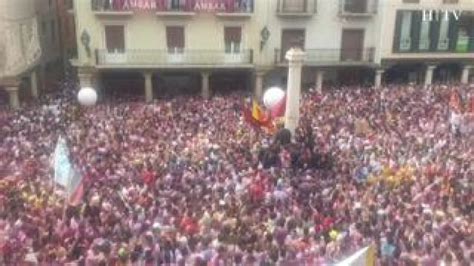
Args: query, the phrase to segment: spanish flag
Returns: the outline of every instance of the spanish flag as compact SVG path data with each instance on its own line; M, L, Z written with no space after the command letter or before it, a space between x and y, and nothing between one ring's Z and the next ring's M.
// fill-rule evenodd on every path
M265 114L265 113L261 108L258 103L254 100L252 104L251 110L250 108L244 108L244 117L247 122L252 125L257 127L267 129L270 133L274 132L275 127L274 126L270 115Z
M260 106L259 105L256 100L253 100L252 103L252 116L255 120L260 122L265 120L264 115L262 111Z

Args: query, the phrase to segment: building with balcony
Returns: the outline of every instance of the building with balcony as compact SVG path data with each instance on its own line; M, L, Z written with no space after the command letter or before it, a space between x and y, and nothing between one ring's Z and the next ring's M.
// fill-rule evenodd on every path
M121 90L126 91L133 87L143 87L143 91L133 93L144 95L148 101L160 96L186 92L200 92L206 98L213 92L219 94L219 90L249 88L254 66L254 31L254 1L250 0L215 1L203 0L176 0L112 1L89 0L87 1L74 1L74 11L76 18L78 57L71 62L78 68L81 86L93 85L99 89L102 94L109 95Z
M13 107L18 107L22 99L37 98L41 91L48 88L47 77L52 73L54 73L53 69L60 55L59 48L59 39L57 19L55 6L55 1L49 0L18 0L14 1L6 0L0 0L0 33L3 38L0 39L0 102L8 102Z
M280 0L278 1L269 1L267 9L276 12L276 16L272 15L266 16L260 21L261 27L266 26L271 33L268 43L269 50L264 51L264 65L274 65L268 71L264 71L264 87L275 85L286 85L287 65L285 57L286 52L293 46L299 46L305 51L306 55L303 68L302 87L321 87L323 82L332 84L357 82L358 83L372 83L376 68L380 62L377 52L377 46L380 41L379 37L381 18L377 13L379 1L373 0L339 0L335 1L315 0Z
M394 0L386 3L383 9L384 25L380 46L381 58L381 66L380 73L384 73L386 82L412 82L430 84L437 81L444 82L448 81L467 83L472 80L474 60L474 2L470 0Z
M391 76L398 76L399 66L429 62L430 57L441 65L456 61L461 63L463 81L469 74L469 61L472 56L472 20L467 10L472 9L469 0L459 0L445 4L446 0L412 0L284 0L266 1L244 0L147 0L139 1L117 0L89 0L73 2L77 34L78 56L71 61L78 69L81 86L95 86L106 96L123 90L143 97L149 101L164 95L186 92L200 93L205 97L227 90L240 89L253 89L257 97L262 94L263 88L275 85L286 87L287 64L284 55L291 47L300 46L306 53L303 69L303 87L315 86L319 89L324 84L359 83L379 85L384 81L393 81ZM420 19L424 9L442 10L444 8L465 10L459 21L422 23Z

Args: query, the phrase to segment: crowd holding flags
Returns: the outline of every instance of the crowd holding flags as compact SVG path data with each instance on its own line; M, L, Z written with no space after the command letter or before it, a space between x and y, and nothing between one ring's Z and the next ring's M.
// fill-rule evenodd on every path
M66 141L63 137L59 137L57 143L54 153L54 183L59 185L66 189L66 199L69 204L74 205L79 204L82 199L84 192L84 187L82 175L78 171L71 162L69 158L69 153Z
M462 113L463 111L462 104L462 100L460 95L458 91L454 90L452 90L450 94L450 98L449 103L451 109L458 113Z
M276 122L285 114L286 102L286 95L276 104L270 108L266 109L262 108L258 102L253 98L251 107L245 106L243 113L246 122L256 127L256 128L260 128L265 130L271 133L275 133L276 129Z

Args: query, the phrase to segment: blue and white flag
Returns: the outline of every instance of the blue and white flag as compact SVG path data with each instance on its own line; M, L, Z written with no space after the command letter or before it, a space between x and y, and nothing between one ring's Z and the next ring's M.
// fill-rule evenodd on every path
M65 139L59 136L55 150L54 155L54 182L68 189L70 183L70 179L73 174L73 167L69 159L69 153Z
M65 138L59 137L55 150L54 155L54 182L60 185L66 189L67 196L71 203L77 203L81 200L84 190L82 182L83 180L82 176L76 169L70 160L69 156L69 152Z

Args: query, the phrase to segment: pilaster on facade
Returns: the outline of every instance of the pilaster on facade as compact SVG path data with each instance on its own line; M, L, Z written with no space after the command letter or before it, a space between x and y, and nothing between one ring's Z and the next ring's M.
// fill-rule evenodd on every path
M201 94L202 98L206 99L210 99L210 89L209 84L210 72L208 71L202 71L201 74Z
M471 73L473 68L474 70L474 65L465 65L463 68L461 78L461 83L464 84L468 84L469 82L470 71Z
M424 85L427 86L431 85L432 83L433 77L433 73L437 66L438 65L427 65L425 72L425 78Z
M382 84L383 74L385 73L385 69L379 68L380 69L376 69L375 72L376 75L375 76L374 86L377 88L380 88Z
M153 95L153 83L152 81L153 73L149 71L146 71L142 73L145 81L144 83L145 85L145 96L146 102L150 102L153 101L154 96Z

